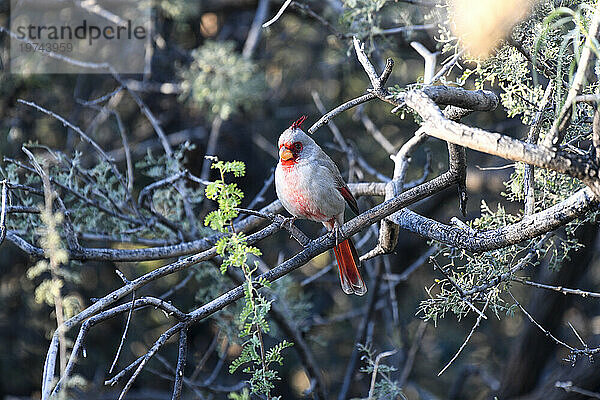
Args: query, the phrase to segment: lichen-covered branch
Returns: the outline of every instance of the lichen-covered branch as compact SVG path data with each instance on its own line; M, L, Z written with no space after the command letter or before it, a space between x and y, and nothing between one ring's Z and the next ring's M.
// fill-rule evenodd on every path
M580 190L568 198L551 207L537 213L529 215L525 215L521 221L488 231L478 231L472 233L461 228L441 223L420 215L410 210L402 210L393 214L388 218L403 228L423 236L449 245L458 248L477 253L505 247L533 238L554 230L579 217L584 216L594 208L598 206L598 201L589 188Z

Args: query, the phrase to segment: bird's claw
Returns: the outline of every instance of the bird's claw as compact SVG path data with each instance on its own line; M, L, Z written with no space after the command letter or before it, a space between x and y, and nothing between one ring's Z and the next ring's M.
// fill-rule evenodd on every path
M291 230L292 226L297 218L298 217L291 216L293 217L284 217L282 223L281 221L281 226L288 231Z

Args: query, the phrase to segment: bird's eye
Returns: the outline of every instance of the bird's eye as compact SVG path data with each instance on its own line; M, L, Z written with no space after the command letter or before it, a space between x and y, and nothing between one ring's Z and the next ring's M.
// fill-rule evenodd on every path
M300 142L296 142L294 145L295 150L300 151L302 148L302 144Z

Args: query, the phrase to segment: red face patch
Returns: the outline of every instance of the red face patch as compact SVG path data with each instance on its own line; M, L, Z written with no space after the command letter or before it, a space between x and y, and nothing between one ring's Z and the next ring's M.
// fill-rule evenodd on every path
M280 161L282 165L286 166L290 166L296 164L301 151L302 151L303 147L302 142L295 142L293 143L285 143L281 145L279 149Z

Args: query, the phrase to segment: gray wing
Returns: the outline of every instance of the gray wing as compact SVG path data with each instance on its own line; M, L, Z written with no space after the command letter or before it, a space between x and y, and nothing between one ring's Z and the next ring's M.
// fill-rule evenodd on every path
M336 188L338 189L353 212L358 215L360 213L357 202L353 195L351 193L346 183L345 183L337 166L329 156L319 148L319 150L321 153L317 159L320 166L325 167L331 174L334 180Z

